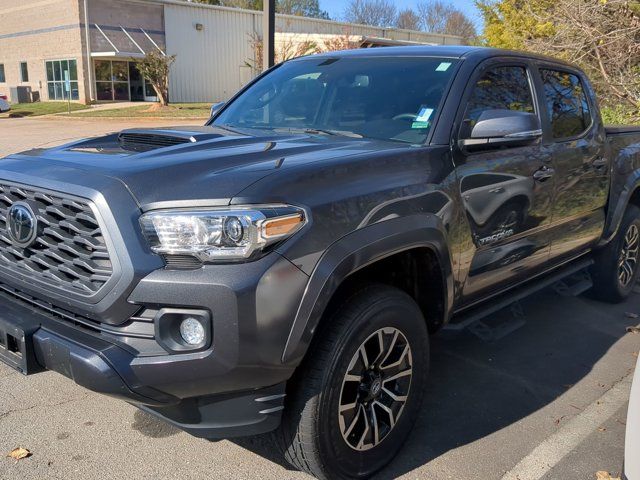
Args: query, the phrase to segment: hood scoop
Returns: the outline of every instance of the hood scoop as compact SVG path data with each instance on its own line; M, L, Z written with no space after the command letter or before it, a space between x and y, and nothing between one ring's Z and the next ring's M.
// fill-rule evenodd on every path
M183 129L179 128L173 129L131 129L122 131L118 136L118 143L123 150L138 152L145 152L156 149L172 147L178 145L194 143L222 136L222 134L215 129L208 127L204 127L208 130L196 127L196 129Z

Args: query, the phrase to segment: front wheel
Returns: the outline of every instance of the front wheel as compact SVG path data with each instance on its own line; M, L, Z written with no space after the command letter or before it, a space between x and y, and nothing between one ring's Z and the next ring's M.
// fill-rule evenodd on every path
M591 270L594 285L593 294L599 299L612 303L617 303L627 299L637 281L640 270L638 264L640 260L640 209L631 204L626 211L617 234L612 241L597 254L595 263Z
M326 326L299 369L293 381L281 426L276 435L287 459L295 467L319 478L334 479L352 479L367 478L390 462L404 443L416 419L426 382L428 366L428 334L424 318L417 304L406 293L391 287L376 285L359 291L331 318L327 319Z

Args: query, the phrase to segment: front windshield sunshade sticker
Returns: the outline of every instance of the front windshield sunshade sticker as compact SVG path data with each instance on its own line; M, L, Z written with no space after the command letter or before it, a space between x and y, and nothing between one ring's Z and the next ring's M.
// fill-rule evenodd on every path
M428 128L430 124L429 121L435 109L425 107L421 107L420 111L414 120L411 127L413 129L421 129Z
M449 62L441 62L436 69L437 72L444 72L448 70L451 65L451 63Z

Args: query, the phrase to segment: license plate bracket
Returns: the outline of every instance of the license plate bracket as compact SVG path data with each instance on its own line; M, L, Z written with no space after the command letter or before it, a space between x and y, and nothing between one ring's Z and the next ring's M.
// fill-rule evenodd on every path
M28 375L40 372L44 370L37 361L34 353L33 334L40 327L39 325L25 326L18 326L8 322L0 318L0 361L23 374Z

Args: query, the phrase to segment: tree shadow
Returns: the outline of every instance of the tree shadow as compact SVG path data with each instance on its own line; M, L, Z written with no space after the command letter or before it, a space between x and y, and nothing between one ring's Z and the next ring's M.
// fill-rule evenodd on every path
M382 479L396 478L426 464L447 452L485 437L522 419L551 403L584 377L611 347L626 333L625 327L637 321L627 319L623 312L640 310L640 296L635 295L625 304L612 306L582 297L562 297L548 289L522 301L527 321L524 326L495 342L484 341L467 331L457 334L443 332L432 337L431 373L423 405L412 434L396 459L375 478ZM285 463L267 437L256 437L251 439L235 439L234 443L290 470L291 466ZM508 320L512 312L506 308L491 319Z

